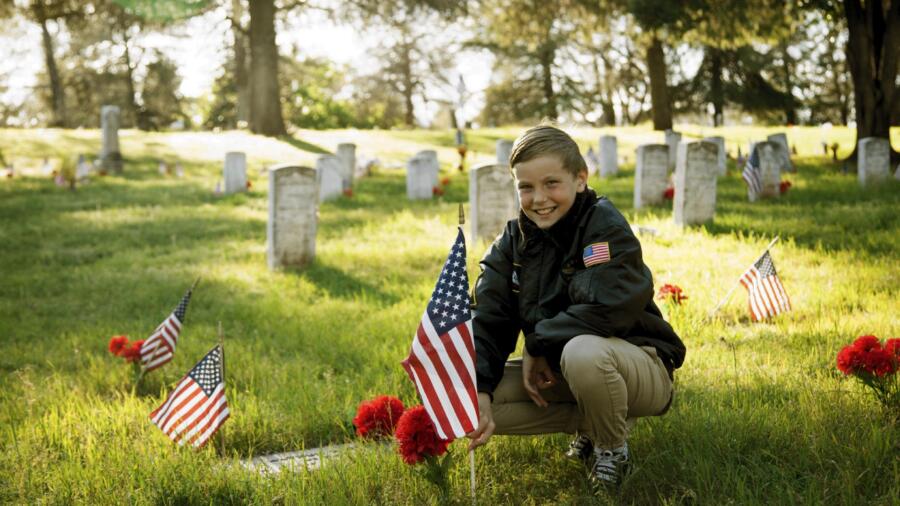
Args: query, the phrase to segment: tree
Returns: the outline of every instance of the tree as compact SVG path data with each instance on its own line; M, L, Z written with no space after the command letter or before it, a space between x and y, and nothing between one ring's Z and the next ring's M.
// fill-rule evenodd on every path
M249 29L250 59L250 94L251 98L250 117L250 128L252 132L269 136L276 136L286 134L281 105L278 66L278 49L276 44L275 17L276 10L274 0L252 0L249 7L250 19Z

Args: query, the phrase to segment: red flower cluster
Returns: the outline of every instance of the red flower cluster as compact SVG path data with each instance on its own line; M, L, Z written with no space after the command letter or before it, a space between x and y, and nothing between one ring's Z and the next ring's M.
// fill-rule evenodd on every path
M443 188L438 186L433 186L432 191L433 196L443 196L445 192Z
M249 180L247 180L246 183L246 188L247 190L251 190L253 185L252 186L252 182Z
M410 465L418 463L430 456L439 456L446 453L450 441L440 439L430 418L423 406L416 406L403 413L396 427L395 436L399 444L399 451L404 461Z
M680 305L682 301L688 299L688 296L684 295L682 290L679 286L671 284L664 284L660 289L657 295L658 300L670 301L676 304Z
M792 185L793 184L789 181L785 180L780 182L780 193L783 194L787 192L788 190Z
M109 351L115 356L124 358L126 362L132 363L137 361L140 356L140 350L145 340L139 340L129 343L128 337L124 335L120 335L118 336L113 336L110 340L108 346Z
M669 200L673 200L674 196L674 187L669 186L671 187L666 188L666 189L663 194L664 199Z
M399 399L390 396L382 395L371 400L362 402L359 406L353 422L358 436L375 438L392 435L404 411L403 403Z
M900 338L888 339L883 347L877 336L869 335L859 336L851 345L846 346L837 354L837 368L846 375L884 377L896 373L900 368Z
M343 195L349 198L352 198L353 196L353 192L352 188L347 188L343 190Z
M440 182L442 186L447 186L451 183L451 179L448 177L444 177Z

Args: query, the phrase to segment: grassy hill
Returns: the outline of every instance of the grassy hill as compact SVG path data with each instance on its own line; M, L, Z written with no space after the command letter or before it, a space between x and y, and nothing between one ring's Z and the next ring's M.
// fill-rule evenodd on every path
M415 390L400 366L455 232L457 203L468 201L468 174L457 173L452 131L303 131L279 141L241 133L122 133L125 174L95 178L72 193L37 172L43 157L95 156L100 146L97 130L0 130L0 149L25 175L0 182L0 503L165 504L429 504L438 500L429 485L409 470L390 446L367 444L319 471L264 477L231 465L241 458L355 440L351 420L359 402L378 394L392 394L417 404ZM562 459L567 436L497 437L477 453L480 504L620 503L655 504L895 504L900 494L900 432L896 421L854 382L842 379L834 364L837 351L860 334L900 337L897 300L900 295L900 181L865 190L821 153L819 128L787 129L799 153L790 191L779 200L750 204L735 164L720 181L716 218L710 225L682 230L672 225L668 205L635 212L631 206L635 145L663 137L644 128L582 129L572 132L585 147L605 132L618 134L625 168L617 178L589 182L617 205L632 223L657 229L658 235L641 237L644 257L658 284L675 283L690 297L684 306L664 309L689 348L686 364L677 374L676 402L667 416L639 421L629 441L638 467L618 496L592 498L581 468ZM315 157L346 141L358 143L358 157L380 159L381 169L356 184L354 196L321 204L315 264L304 270L268 271L265 259L267 204L265 166L276 162L314 163ZM176 449L147 418L173 384L216 342L216 322L222 322L226 337L228 399L233 415L224 427L224 451ZM169 312L197 275L203 277L192 299L174 362L148 375L135 393L131 368L105 350L112 334L144 339ZM750 323L743 289L709 322L706 315L775 235L782 237L772 254L795 309L769 323ZM405 199L404 160L421 149L437 149L443 172L451 181L443 198L413 204ZM252 192L226 197L212 195L227 150L246 150ZM490 161L497 138L515 138L518 128L470 132L471 161ZM684 124L677 129L696 136L721 134L741 144L779 129L728 128L718 131ZM454 443L453 499L468 502L468 474L463 443ZM184 164L185 178L158 175L158 159ZM474 280L486 243L469 244L469 274ZM836 127L830 134L849 153L853 132ZM900 146L900 130L894 130L894 147Z

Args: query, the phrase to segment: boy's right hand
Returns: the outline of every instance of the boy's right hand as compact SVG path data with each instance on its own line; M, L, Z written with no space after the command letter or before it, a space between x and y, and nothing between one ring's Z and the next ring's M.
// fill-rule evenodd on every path
M495 425L492 413L491 398L489 394L480 392L478 393L479 415L479 426L474 430L465 436L472 440L468 446L468 450L472 450L477 447L486 444L493 433L495 429Z

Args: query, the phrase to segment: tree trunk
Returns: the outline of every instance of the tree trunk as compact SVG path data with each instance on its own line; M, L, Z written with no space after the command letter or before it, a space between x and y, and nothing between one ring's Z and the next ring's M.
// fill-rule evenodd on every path
M558 117L557 106L555 94L553 87L552 76L552 67L555 56L555 48L548 44L546 44L541 48L539 56L542 73L542 88L545 101L545 115L547 118L555 121Z
M412 69L412 53L411 42L406 41L402 46L401 69L403 84L403 95L405 107L405 117L404 122L407 127L412 128L415 126L415 121L413 97L415 86L415 82Z
M610 75L611 67L608 63L604 55L600 54L599 58L602 64L603 72L601 77L600 67L598 63L596 54L593 59L593 69L596 77L597 87L597 93L600 98L600 102L602 113L602 120L601 124L607 126L615 126L617 122L616 114L613 103L614 99Z
M881 0L867 0L864 7L856 0L843 0L848 26L847 59L853 83L856 114L857 141L867 137L877 137L889 139L890 117L899 93L895 85L900 54L900 0L892 0L886 14ZM856 157L856 146L850 158ZM892 159L896 160L897 154L892 151Z
M274 0L251 0L250 5L250 32L249 36L251 51L250 80L251 97L250 118L250 127L252 132L269 136L278 136L286 133L281 107L278 73L278 51L276 43Z
M647 61L651 92L651 104L654 129L659 130L672 129L672 114L668 87L666 66L662 43L655 35L647 51Z
M129 101L128 105L131 110L132 115L135 126L141 130L149 130L150 125L148 125L145 117L137 100L137 95L135 83L134 70L130 57L130 52L129 39L127 34L128 26L122 27L123 46L124 45L123 57L126 68L126 85Z
M250 87L248 67L247 36L244 28L240 24L244 11L242 0L232 0L232 32L234 40L234 78L237 92L235 114L238 127L249 125L250 115Z
M711 98L713 106L713 124L716 128L723 124L724 104L724 96L722 78L722 51L716 48L708 47L707 49L711 65L711 81L710 86Z
M782 75L782 81L781 85L784 89L786 96L786 101L784 104L785 124L792 125L796 124L796 108L797 104L793 94L793 75L795 71L795 62L787 51L787 43L782 43L779 48L783 62L781 67Z
M64 92L61 79L55 59L53 41L48 29L46 14L42 2L35 2L34 7L34 13L41 27L42 33L42 43L50 86L53 111L53 117L49 126L58 127L67 127L67 118Z

